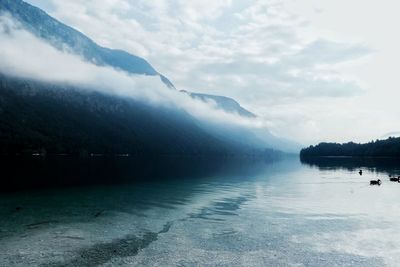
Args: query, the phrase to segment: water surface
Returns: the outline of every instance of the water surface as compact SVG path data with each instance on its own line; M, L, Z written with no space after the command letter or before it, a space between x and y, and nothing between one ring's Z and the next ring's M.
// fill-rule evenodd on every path
M127 161L116 169L114 161L111 168L104 169L106 159L92 160L90 171L70 162L65 166L58 165L57 170L68 170L67 176L79 177L93 174L93 169L101 169L103 179L110 177L114 180L124 177L122 184L104 183L100 185L23 191L0 194L0 266L108 266L112 265L143 266L378 266L395 266L400 260L400 184L387 181L389 174L400 174L400 163L394 160L371 160L327 159L301 163L296 157L279 161L269 162L247 160L230 162L197 160L195 165L193 159L167 161L166 165L152 164L148 160L145 168L136 162ZM379 177L384 181L382 186L369 186L369 179ZM46 181L52 177L53 170L45 171ZM358 173L359 167L365 171L361 177ZM41 175L46 166L43 162ZM7 178L2 176L3 183Z

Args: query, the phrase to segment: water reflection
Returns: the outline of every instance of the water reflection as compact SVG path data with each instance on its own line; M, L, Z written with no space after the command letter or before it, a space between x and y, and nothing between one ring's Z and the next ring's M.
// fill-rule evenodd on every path
M157 157L147 158L125 157L99 157L79 158L67 156L29 157L24 156L14 157L0 156L0 166L3 175L2 184L0 191L14 191L23 189L85 185L129 183L140 181L173 180L197 179L212 176L235 177L233 176L250 175L262 171L263 165L272 163L277 160L264 160L256 158L235 158L229 157L225 158L215 157Z
M353 171L361 169L367 169L374 172L380 173L384 173L390 175L400 175L400 158L372 158L350 157L311 157L309 158L301 158L301 162L308 165L319 168L321 170L335 170L339 169Z
M154 162L143 162L107 163L101 160L97 168L103 172L104 177L115 177L123 173L128 179L120 183L81 187L57 188L0 194L0 265L85 266L102 265L143 266L192 266L205 265L228 266L372 266L395 265L400 259L400 247L397 242L400 238L400 206L397 201L400 191L400 184L385 181L381 187L372 187L368 184L370 177L383 176L398 169L398 165L388 162L376 165L359 162L340 164L336 161L310 164L295 158L272 162L235 160L231 161L199 160L194 163L188 160L166 160L164 166ZM126 166L126 171L112 172L99 165ZM362 177L358 173L359 168L366 169Z

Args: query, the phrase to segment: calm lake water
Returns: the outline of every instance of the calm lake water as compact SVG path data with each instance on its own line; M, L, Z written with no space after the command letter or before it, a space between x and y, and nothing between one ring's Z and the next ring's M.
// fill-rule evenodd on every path
M179 160L167 160L161 165L148 160L144 163L127 159L101 159L78 163L71 159L53 160L42 159L32 163L7 162L2 165L15 170L10 174L3 174L1 180L4 185L7 179L19 182L32 183L42 175L45 182L55 176L64 186L66 180L77 181L76 177L90 176L90 182L98 176L101 181L123 181L117 184L105 183L95 186L68 187L63 189L54 188L4 193L0 193L0 266L235 266L397 266L400 262L400 183L389 182L388 174L400 174L400 162L392 160L378 160L325 159L306 163L295 157L273 162L251 161ZM382 186L369 186L369 180L379 177L383 182ZM363 176L357 173L361 167L364 171ZM19 175L27 176L18 180ZM39 170L31 169L39 165Z

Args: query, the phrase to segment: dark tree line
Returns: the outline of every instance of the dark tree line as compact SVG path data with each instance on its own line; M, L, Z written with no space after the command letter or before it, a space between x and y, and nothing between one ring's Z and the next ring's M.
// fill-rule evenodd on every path
M311 146L307 148L301 150L300 155L303 158L307 157L342 156L365 157L400 157L400 137L398 138L391 137L385 140L378 140L363 144L359 144L352 142L342 144L336 143L321 143L315 146Z

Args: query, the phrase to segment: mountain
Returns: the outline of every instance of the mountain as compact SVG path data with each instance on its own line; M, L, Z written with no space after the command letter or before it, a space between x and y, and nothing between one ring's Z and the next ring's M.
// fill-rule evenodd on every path
M191 96L192 98L200 100L204 102L208 102L211 101L216 103L217 107L218 108L225 111L225 112L237 114L241 116L250 118L254 118L257 116L241 106L238 102L233 99L228 97L215 95L196 93L189 92L185 90L181 90L181 92L185 93Z
M20 78L11 77L0 74L0 155L45 153L50 154L71 154L75 155L104 154L110 155L123 154L146 156L172 155L189 156L254 156L266 158L275 158L280 156L279 149L292 152L283 141L271 135L267 132L259 133L240 126L228 126L213 122L198 120L181 109L170 107L156 106L132 99L66 85L48 83Z
M173 84L166 77L159 73L144 59L121 50L111 49L100 46L80 32L62 23L48 15L46 12L21 0L0 0L0 11L9 13L21 23L27 29L35 35L45 40L59 50L67 50L82 57L86 60L100 66L105 65L134 74L141 74L154 76L158 75L163 82L170 88L174 88Z
M10 13L15 18L28 30L36 36L45 40L54 47L62 51L66 50L74 54L79 55L91 63L102 66L108 66L134 74L141 74L155 76L159 76L161 80L167 87L175 89L173 83L166 77L155 70L155 68L144 59L121 50L105 48L97 44L92 40L80 32L62 23L48 15L46 12L21 0L0 0L0 11ZM216 102L218 107L228 112L235 113L247 117L255 117L254 114L241 107L238 102L228 97L195 93L189 93L193 98L205 101L212 100Z
M195 120L184 111L172 108L158 107L134 100L73 87L9 77L0 74L0 154L30 153L69 154L120 154L143 155L218 155L222 156L237 155L260 155L265 152L245 145L218 138L198 126Z
M87 91L77 87L34 81L27 78L16 78L0 75L1 90L0 106L1 136L0 136L3 153L43 149L57 153L87 151L102 153L195 154L252 154L263 153L270 148L293 152L291 143L273 136L265 129L260 130L248 129L243 126L231 126L223 124L198 120L178 108L161 108L130 99L123 99L105 93L93 92L88 95ZM123 51L101 47L83 34L49 16L43 11L20 0L0 0L0 12L8 12L22 24L31 33L60 50L75 54L96 65L107 66L133 74L157 76L171 89L175 90L174 85L164 76L156 71L146 60ZM181 92L188 94L195 99L203 101L213 101L221 110L254 119L254 114L246 110L236 101L227 97L185 92Z

